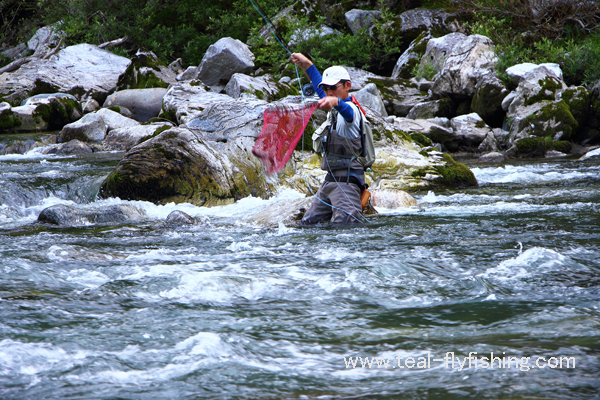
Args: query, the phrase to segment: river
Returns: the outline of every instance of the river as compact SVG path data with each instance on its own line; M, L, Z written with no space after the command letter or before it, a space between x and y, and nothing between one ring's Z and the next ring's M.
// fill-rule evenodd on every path
M0 399L186 399L265 398L320 399L597 398L600 388L600 158L514 161L499 165L470 163L480 188L417 193L418 208L383 210L361 226L264 229L249 222L247 218L279 200L301 198L300 193L282 189L274 199L247 198L228 206L205 208L184 204L159 206L145 202L95 199L99 185L117 163L122 153L98 153L76 157L47 156L34 150L24 155L0 155ZM38 214L48 206L61 203L82 208L125 203L144 209L148 218L134 224L57 227L36 223ZM173 210L182 210L195 218L196 225L169 228L164 219Z

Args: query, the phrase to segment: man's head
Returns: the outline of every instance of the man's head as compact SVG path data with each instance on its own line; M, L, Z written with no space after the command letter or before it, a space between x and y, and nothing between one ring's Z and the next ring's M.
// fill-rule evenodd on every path
M344 99L346 98L351 87L350 77L346 69L340 66L333 66L325 70L323 74L323 79L319 85L325 92L329 96L336 96Z

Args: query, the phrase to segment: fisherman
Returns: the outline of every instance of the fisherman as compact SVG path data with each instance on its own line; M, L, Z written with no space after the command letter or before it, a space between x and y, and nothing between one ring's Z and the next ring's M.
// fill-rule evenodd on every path
M324 145L325 151L322 158L321 168L328 172L325 179L302 220L302 224L312 224L323 221L328 220L335 224L344 224L361 222L362 216L361 194L364 188L364 168L356 159L356 155L361 153L361 115L357 105L352 102L349 93L351 86L350 76L346 69L340 66L334 66L326 69L322 76L312 62L305 55L298 53L293 53L290 59L308 75L316 92L321 99L318 104L318 108L332 112L332 126Z

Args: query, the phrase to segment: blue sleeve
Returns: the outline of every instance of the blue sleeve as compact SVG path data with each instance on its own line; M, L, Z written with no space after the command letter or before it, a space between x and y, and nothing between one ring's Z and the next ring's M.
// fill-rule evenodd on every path
M313 63L306 71L312 83L313 87L320 98L327 97L325 93L319 86L322 80L322 77L315 65ZM336 109L344 119L345 121L349 122L353 121L354 116L354 112L351 106L350 106L343 100L339 98L339 104Z
M322 81L322 77L315 65L313 63L306 71L310 79L312 84L315 91L319 96L321 98L327 97L324 91L318 86L321 82Z

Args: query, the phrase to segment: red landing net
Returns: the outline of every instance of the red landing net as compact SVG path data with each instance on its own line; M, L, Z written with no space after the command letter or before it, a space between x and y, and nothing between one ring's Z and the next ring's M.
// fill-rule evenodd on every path
M304 131L309 120L317 106L317 102L313 103L298 105L283 105L271 106L264 111L264 122L261 134L257 139L252 150L253 154L261 160L265 167L268 175L282 170L293 152Z

